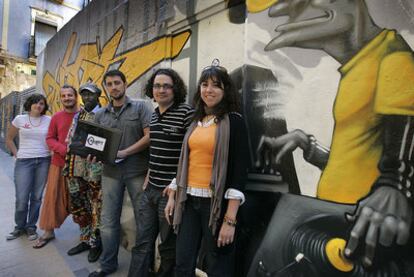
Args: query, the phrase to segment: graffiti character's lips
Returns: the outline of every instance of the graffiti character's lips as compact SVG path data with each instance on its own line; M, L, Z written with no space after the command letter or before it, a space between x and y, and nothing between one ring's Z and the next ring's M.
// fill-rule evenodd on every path
M280 34L271 40L266 46L264 50L269 51L280 48L284 47L293 46L298 41L302 41L314 38L315 30L306 31L306 29L315 26L320 25L326 22L333 20L334 16L334 11L324 11L325 13L323 15L315 17L304 19L299 20L301 21L294 21L284 24L278 26L275 31L280 32Z
M277 33L278 32L285 32L315 25L323 23L329 21L333 18L333 12L331 11L325 11L325 15L320 16L302 20L297 22L292 22L280 25L276 28Z

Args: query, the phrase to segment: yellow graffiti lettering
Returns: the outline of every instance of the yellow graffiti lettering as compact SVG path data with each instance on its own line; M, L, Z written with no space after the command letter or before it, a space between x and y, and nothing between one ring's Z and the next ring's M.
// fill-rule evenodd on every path
M105 92L103 88L103 77L105 72L113 65L118 63L118 69L124 73L127 79L128 85L132 84L142 76L147 71L165 59L173 59L179 55L192 33L188 30L175 35L161 37L119 54L117 54L117 50L120 44L124 31L121 26L106 43L100 48L100 38L97 36L95 43L89 43L81 44L73 62L70 61L76 44L77 34L73 33L68 42L66 50L53 75L47 71L43 74L42 88L47 98L52 113L61 109L59 98L59 92L61 87L66 84L71 85L77 89L82 84L88 82L93 82L102 89L101 104L105 105L109 101L109 97Z

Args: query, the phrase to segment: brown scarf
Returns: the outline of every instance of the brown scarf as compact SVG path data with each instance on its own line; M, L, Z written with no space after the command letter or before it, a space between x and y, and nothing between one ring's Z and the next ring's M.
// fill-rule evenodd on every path
M210 187L212 191L211 206L209 224L213 234L215 234L220 217L221 211L221 205L224 195L225 185L227 174L228 154L230 135L230 122L229 117L227 114L218 122L215 137L215 146L213 160L212 174L210 183ZM197 126L197 122L193 122L190 126L184 138L179 162L177 172L176 180L177 186L175 208L173 224L176 233L177 233L182 219L182 214L187 196L187 187L189 159L189 151L188 142L189 138Z

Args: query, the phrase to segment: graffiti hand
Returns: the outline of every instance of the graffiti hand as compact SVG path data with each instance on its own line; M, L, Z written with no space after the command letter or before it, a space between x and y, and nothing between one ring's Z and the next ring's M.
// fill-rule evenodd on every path
M308 147L309 141L307 135L301 130L298 129L276 138L272 137L262 136L259 143L258 147L256 151L258 158L256 162L256 167L267 166L271 164L280 164L282 159L285 155L290 153L294 151L298 147L304 150Z
M350 236L345 251L346 257L351 257L360 245L360 242L364 240L365 244L365 252L362 258L362 264L367 267L372 266L376 250L377 242L386 247L391 246L394 241L399 245L405 245L409 238L410 230L410 226L412 218L412 209L406 197L400 192L394 188L386 186L378 188L371 194L359 202L356 210L353 215L347 215L347 219L352 222L355 222L350 234Z

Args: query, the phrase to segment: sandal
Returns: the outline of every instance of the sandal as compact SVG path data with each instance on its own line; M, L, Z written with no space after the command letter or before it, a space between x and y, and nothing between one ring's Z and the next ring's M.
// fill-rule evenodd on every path
M53 236L51 237L46 238L40 237L36 242L34 246L33 244L33 248L38 249L43 247L51 241L51 240L55 239L55 236Z

